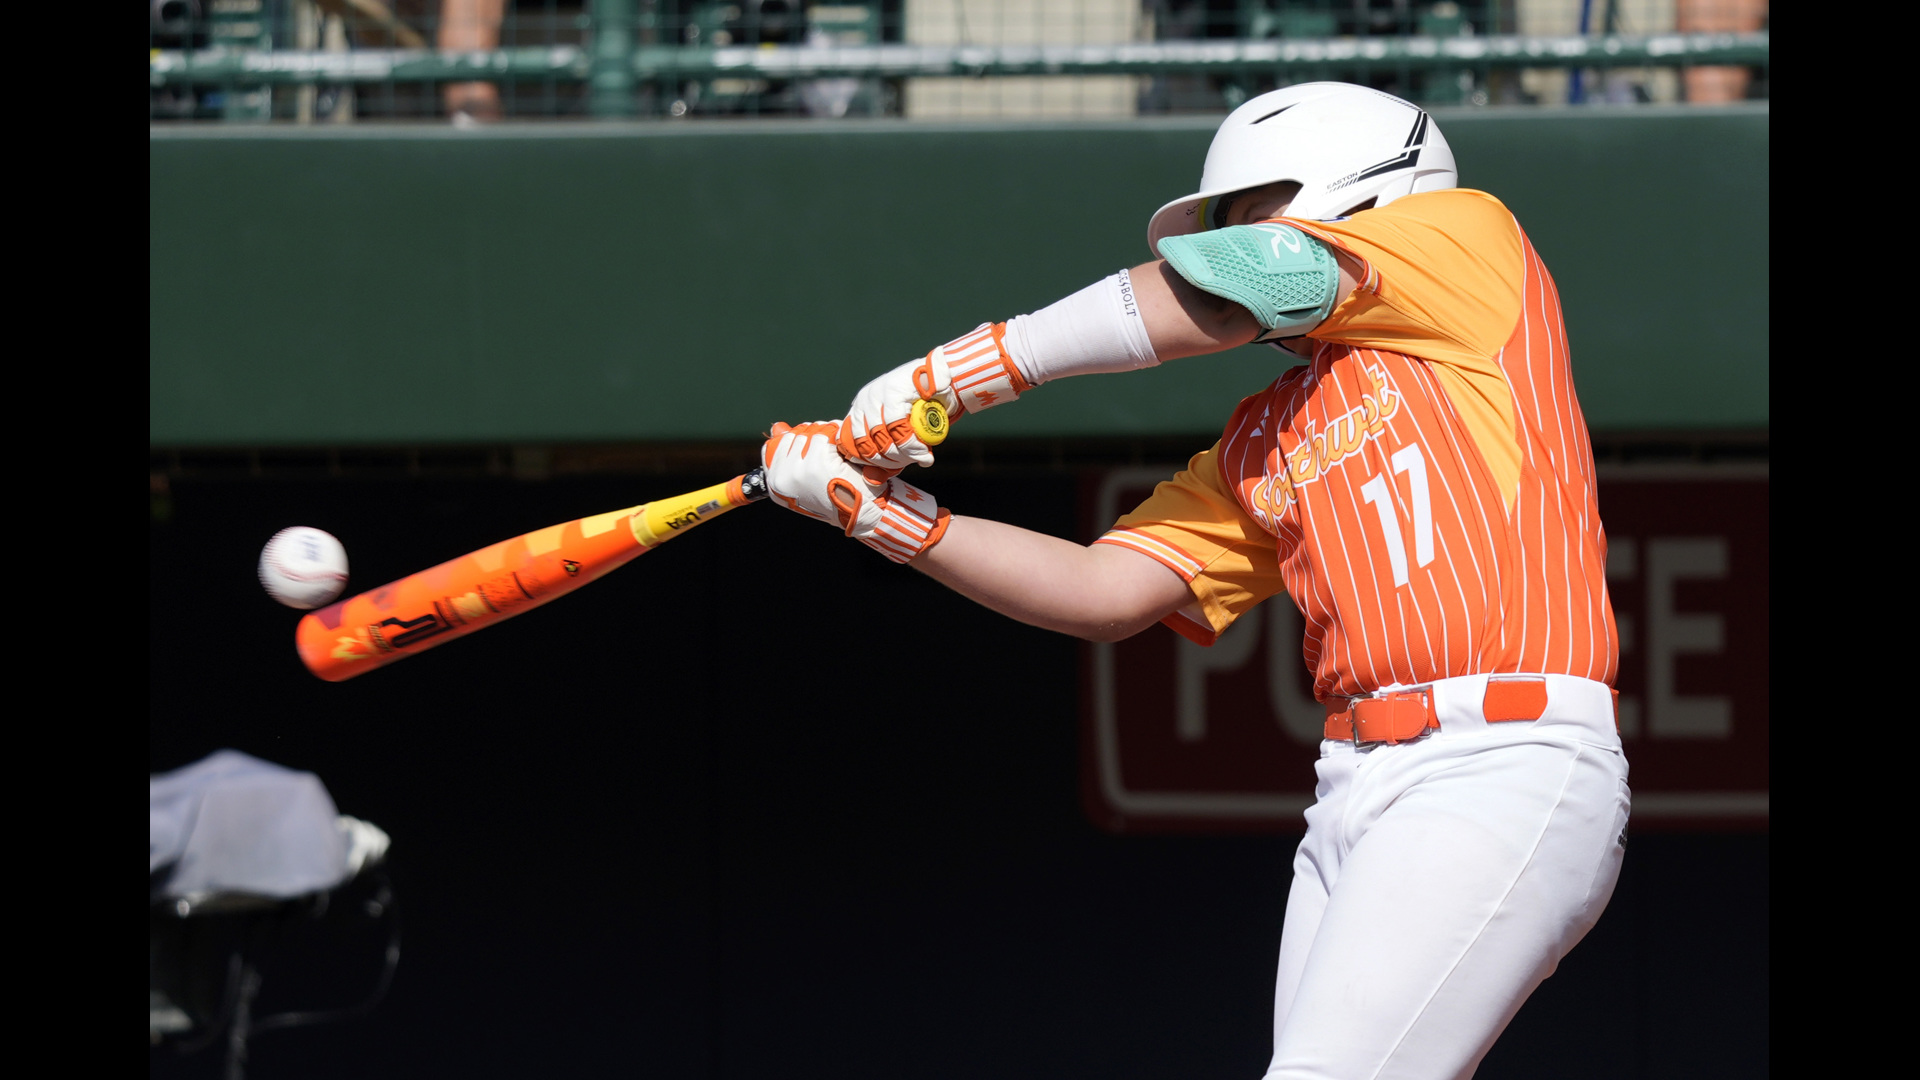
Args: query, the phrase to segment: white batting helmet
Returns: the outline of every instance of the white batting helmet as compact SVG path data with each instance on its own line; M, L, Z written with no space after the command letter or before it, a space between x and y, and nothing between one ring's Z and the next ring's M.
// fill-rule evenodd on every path
M1455 187L1458 182L1454 157L1444 137L1425 111L1397 97L1362 86L1333 82L1316 82L1287 87L1256 96L1235 109L1221 125L1210 145L1198 192L1166 204L1150 220L1148 241L1155 252L1161 238L1202 231L1218 224L1207 220L1213 200L1228 194L1281 181L1295 181L1302 186L1287 215L1320 221L1338 217L1370 199L1379 207L1403 195Z

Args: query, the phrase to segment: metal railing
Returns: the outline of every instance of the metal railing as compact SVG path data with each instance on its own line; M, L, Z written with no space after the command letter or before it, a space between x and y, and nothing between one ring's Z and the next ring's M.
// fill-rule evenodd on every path
M955 115L980 115L954 98L992 85L1003 115L1039 115L1006 92L1015 84L1038 100L1045 85L1103 89L1101 115L1220 110L1270 87L1321 78L1365 82L1429 104L1521 103L1541 96L1525 91L1525 75L1560 74L1562 100L1582 100L1582 86L1605 86L1613 72L1635 75L1628 100L1657 100L1646 88L1665 71L1670 100L1685 95L1675 75L1695 68L1738 69L1750 96L1766 96L1771 43L1766 32L1546 34L1500 33L1502 4L1432 3L1416 21L1391 22L1382 34L1344 34L1331 9L1243 1L1231 20L1182 24L1166 1L1073 0L1124 17L1089 31L1087 23L968 26L967 7L992 0L937 0L958 13L958 28L915 21L912 5L795 3L761 0L749 19L739 4L675 4L667 0L597 0L567 16L553 0L508 10L493 31L499 48L432 48L449 35L410 27L375 0L212 0L207 10L161 28L161 5L189 0L157 0L150 65L153 118L320 119L320 92L348 100L347 114L328 118L439 117L454 112L447 86L483 86L498 117L589 116L613 118L696 114L937 116L936 90ZM788 12L784 22L766 18L771 3Z

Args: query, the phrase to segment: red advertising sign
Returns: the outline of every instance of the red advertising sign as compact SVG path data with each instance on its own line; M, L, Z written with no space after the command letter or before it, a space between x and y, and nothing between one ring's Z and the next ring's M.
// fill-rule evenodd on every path
M1601 468L1599 501L1609 540L1607 572L1621 639L1619 724L1630 763L1635 827L1765 828L1769 812L1769 486L1767 466L1659 466ZM1302 655L1300 616L1291 601L1278 597L1240 619L1212 648L1198 647L1162 627L1122 642L1085 645L1082 708L1082 787L1094 823L1110 831L1299 832L1311 800L1324 711L1314 700ZM1172 470L1117 470L1092 480L1090 536L1146 497Z

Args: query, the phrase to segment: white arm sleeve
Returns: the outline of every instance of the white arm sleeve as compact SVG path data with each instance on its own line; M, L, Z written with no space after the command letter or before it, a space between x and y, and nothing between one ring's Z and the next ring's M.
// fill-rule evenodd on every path
M1018 316L1008 321L1003 345L1028 384L1038 386L1053 379L1080 374L1129 371L1159 364L1135 301L1128 271L1123 270L1032 314Z

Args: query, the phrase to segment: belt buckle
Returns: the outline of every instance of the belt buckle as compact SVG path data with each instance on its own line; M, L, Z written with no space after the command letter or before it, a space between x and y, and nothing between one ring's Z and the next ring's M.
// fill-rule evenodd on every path
M1357 751L1373 744L1362 741L1360 730L1358 721L1357 702L1363 699L1350 699L1347 712L1353 747Z
M1378 699L1382 696L1380 692L1376 691L1371 693L1355 696L1348 699L1347 713L1352 743L1356 751L1381 744L1386 740L1366 740L1362 738L1359 722L1360 718L1360 706L1362 702Z

